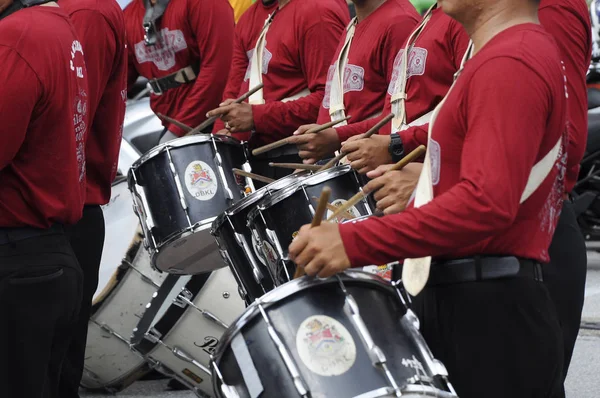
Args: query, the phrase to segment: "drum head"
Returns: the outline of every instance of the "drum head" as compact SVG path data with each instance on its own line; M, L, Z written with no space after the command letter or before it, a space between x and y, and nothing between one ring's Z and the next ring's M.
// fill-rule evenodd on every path
M95 306L101 303L110 293L118 283L120 273L119 269L124 261L131 262L139 249L142 241L141 232L138 219L133 210L133 201L127 186L126 178L120 178L113 183L110 202L102 207L105 223L105 238L100 267L98 287L93 298L93 305Z

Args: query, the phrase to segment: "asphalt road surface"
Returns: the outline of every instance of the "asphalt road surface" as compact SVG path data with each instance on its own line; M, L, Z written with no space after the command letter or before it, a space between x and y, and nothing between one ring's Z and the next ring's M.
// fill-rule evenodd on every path
M593 252L588 252L588 273L586 287L586 299L583 314L582 326L567 380L566 389L568 398L596 398L600 396L600 254ZM155 380L151 381L140 381L135 383L127 389L117 394L117 398L134 398L138 397L159 398L196 398L193 393L185 391L168 391L166 380ZM84 392L81 397L98 398L107 398L116 396L108 394Z

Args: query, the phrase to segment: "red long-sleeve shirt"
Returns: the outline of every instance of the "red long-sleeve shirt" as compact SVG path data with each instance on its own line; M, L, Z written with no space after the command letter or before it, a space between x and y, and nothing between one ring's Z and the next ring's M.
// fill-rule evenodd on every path
M584 155L587 139L587 99L586 76L591 60L592 43L589 11L584 0L541 0L538 13L541 24L555 39L562 56L565 67L565 73L567 77L568 97L569 137L566 183L566 192L570 192L577 180L579 171L579 165Z
M252 147L263 145L291 135L301 125L316 122L320 104L323 98L328 67L342 33L349 22L348 8L344 0L292 0L277 12L266 35L266 42L263 64L267 64L263 71L263 96L266 104L252 106L253 117L256 132L249 143ZM257 1L241 17L236 27L233 59L231 71L223 99L236 98L249 91L249 61L266 18L278 7L277 1L267 7L261 1ZM312 92L308 96L289 102L280 101L307 88ZM249 139L250 133L236 133L235 137L245 140ZM213 128L215 132L224 128L223 122L218 120Z
M61 0L60 4L69 14L83 48L88 74L89 119L91 124L86 143L86 205L102 205L109 202L111 194L111 185L116 175L125 109L127 77L127 52L125 42L125 28L122 10L115 0Z
M418 23L420 18L414 7L408 0L388 0L356 25L355 34L348 53L348 59L344 74L344 98L345 114L352 117L349 123L362 121L381 111L383 107L388 85L392 78L396 56L411 33ZM330 121L329 108L329 90L334 74L335 63L344 44L345 35L342 37L329 68L327 85L324 98L320 108L317 123L322 124ZM345 141L352 135L349 130L340 127L336 130L341 141ZM366 132L360 129L356 134Z
M159 20L161 41L155 46L147 47L144 42L144 31L142 25L145 12L143 0L135 0L124 10L129 56L129 85L133 84L139 74L148 79L164 77L188 66L199 68L198 77L192 82L167 91L161 95L151 95L151 108L156 113L161 113L190 126L194 127L206 120L206 113L219 105L226 83L231 61L234 25L233 10L227 1L219 0L171 0L163 15ZM163 121L163 125L176 135L182 136L185 131L174 125Z
M434 124L430 144L434 199L426 205L397 214L339 226L344 246L353 266L388 263L394 260L427 256L442 258L456 258L480 254L511 255L548 262L548 251L562 203L563 179L566 164L564 149L550 174L524 204L519 203L532 166L551 150L561 137L566 140L566 103L563 73L558 50L551 36L538 24L521 24L499 33L468 61L462 73L451 90Z
M88 115L86 69L82 49L68 15L60 7L34 6L13 13L0 21L0 57L2 64L0 71L0 85L2 92L0 99L0 213L0 227L20 227L27 226L46 228L55 223L71 224L77 222L81 217L85 196L85 144L88 122Z
M407 74L408 78L406 87L407 99L405 103L407 124L412 122L433 109L443 98L452 84L454 74L459 68L469 42L469 37L462 26L443 12L439 7L432 11L432 16L415 42L409 58L410 64ZM384 106L381 117L339 127L336 131L343 136L351 136L363 133L371 128L383 117L391 112L391 97L394 93L394 88L401 73L400 69L402 57L406 43L403 43L402 48L395 57L393 75L387 90ZM407 153L422 144L426 145L428 124L421 126L411 127L399 133ZM391 135L391 122L387 124L379 130L379 134Z

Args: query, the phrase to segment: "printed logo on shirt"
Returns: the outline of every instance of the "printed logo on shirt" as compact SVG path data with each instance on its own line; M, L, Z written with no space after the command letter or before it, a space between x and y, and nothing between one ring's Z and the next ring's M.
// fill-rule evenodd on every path
M365 72L363 67L351 64L347 64L344 72L343 87L343 94L353 91L361 92L364 88L364 78ZM329 69L323 102L323 107L328 110L330 106L331 85L334 75L335 69L335 65L331 65Z
M88 107L88 96L84 89L79 88L78 92L74 99L73 108L73 123L75 134L75 140L76 158L78 166L79 180L80 184L84 180L86 171L85 148L85 142L87 131L87 126L86 119ZM74 40L71 45L70 53L71 57L70 64L70 68L74 73L77 79L84 79L84 69L85 63L82 45L79 41Z
M176 65L176 61L175 57L176 53L187 49L187 44L183 32L180 30L174 30L172 31L167 28L163 28L160 32L161 40L158 40L156 45L152 46L146 46L143 40L135 44L135 53L138 63L153 62L156 67L162 71L166 71Z
M331 317L322 315L314 315L305 319L301 324L296 334L296 345L299 356L306 367L311 371L322 376L338 376L347 372L354 364L356 357L356 346L352 336L343 324Z
M439 183L440 176L441 154L441 148L438 142L430 138L428 146L428 151L430 151L431 169L432 185L434 186Z
M556 172L554 183L540 212L538 217L540 221L540 230L549 234L549 235L553 235L561 212L562 207L565 182L565 176L567 168L567 153L564 144L565 140L563 137L563 142L561 146L559 155L555 164L554 169L548 176L553 176Z
M209 165L201 161L192 161L187 167L185 171L185 184L188 191L195 199L202 201L210 200L217 194L218 186L215 173Z
M262 67L262 74L265 75L268 73L268 68L271 58L272 60L272 55L266 47L266 40L265 43L265 47L263 52ZM254 54L255 48L247 51L247 55L249 60L249 62L244 79L244 81L248 81L250 77L252 63L252 59Z
M426 49L418 47L412 47L407 64L407 74L406 79L410 78L411 76L424 75L428 51ZM394 61L392 77L388 89L388 94L393 95L397 88L397 86L400 82L400 78L402 69L402 58L404 53L404 49L401 49L398 53Z
M71 55L70 66L71 70L76 73L77 78L84 78L83 68L83 64L80 64L80 66L76 65L78 63L75 59L77 54L79 53L82 60L84 56L82 46L79 41L75 40L72 44L71 49Z

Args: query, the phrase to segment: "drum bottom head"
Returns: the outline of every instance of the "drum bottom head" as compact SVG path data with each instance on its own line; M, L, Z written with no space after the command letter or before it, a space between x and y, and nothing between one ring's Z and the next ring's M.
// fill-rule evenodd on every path
M211 224L209 223L193 230L187 231L170 239L160 246L158 252L153 254L153 263L156 268L162 271L173 274L182 275L194 275L212 271L225 267L219 252L217 244L215 240L210 234L210 230Z

